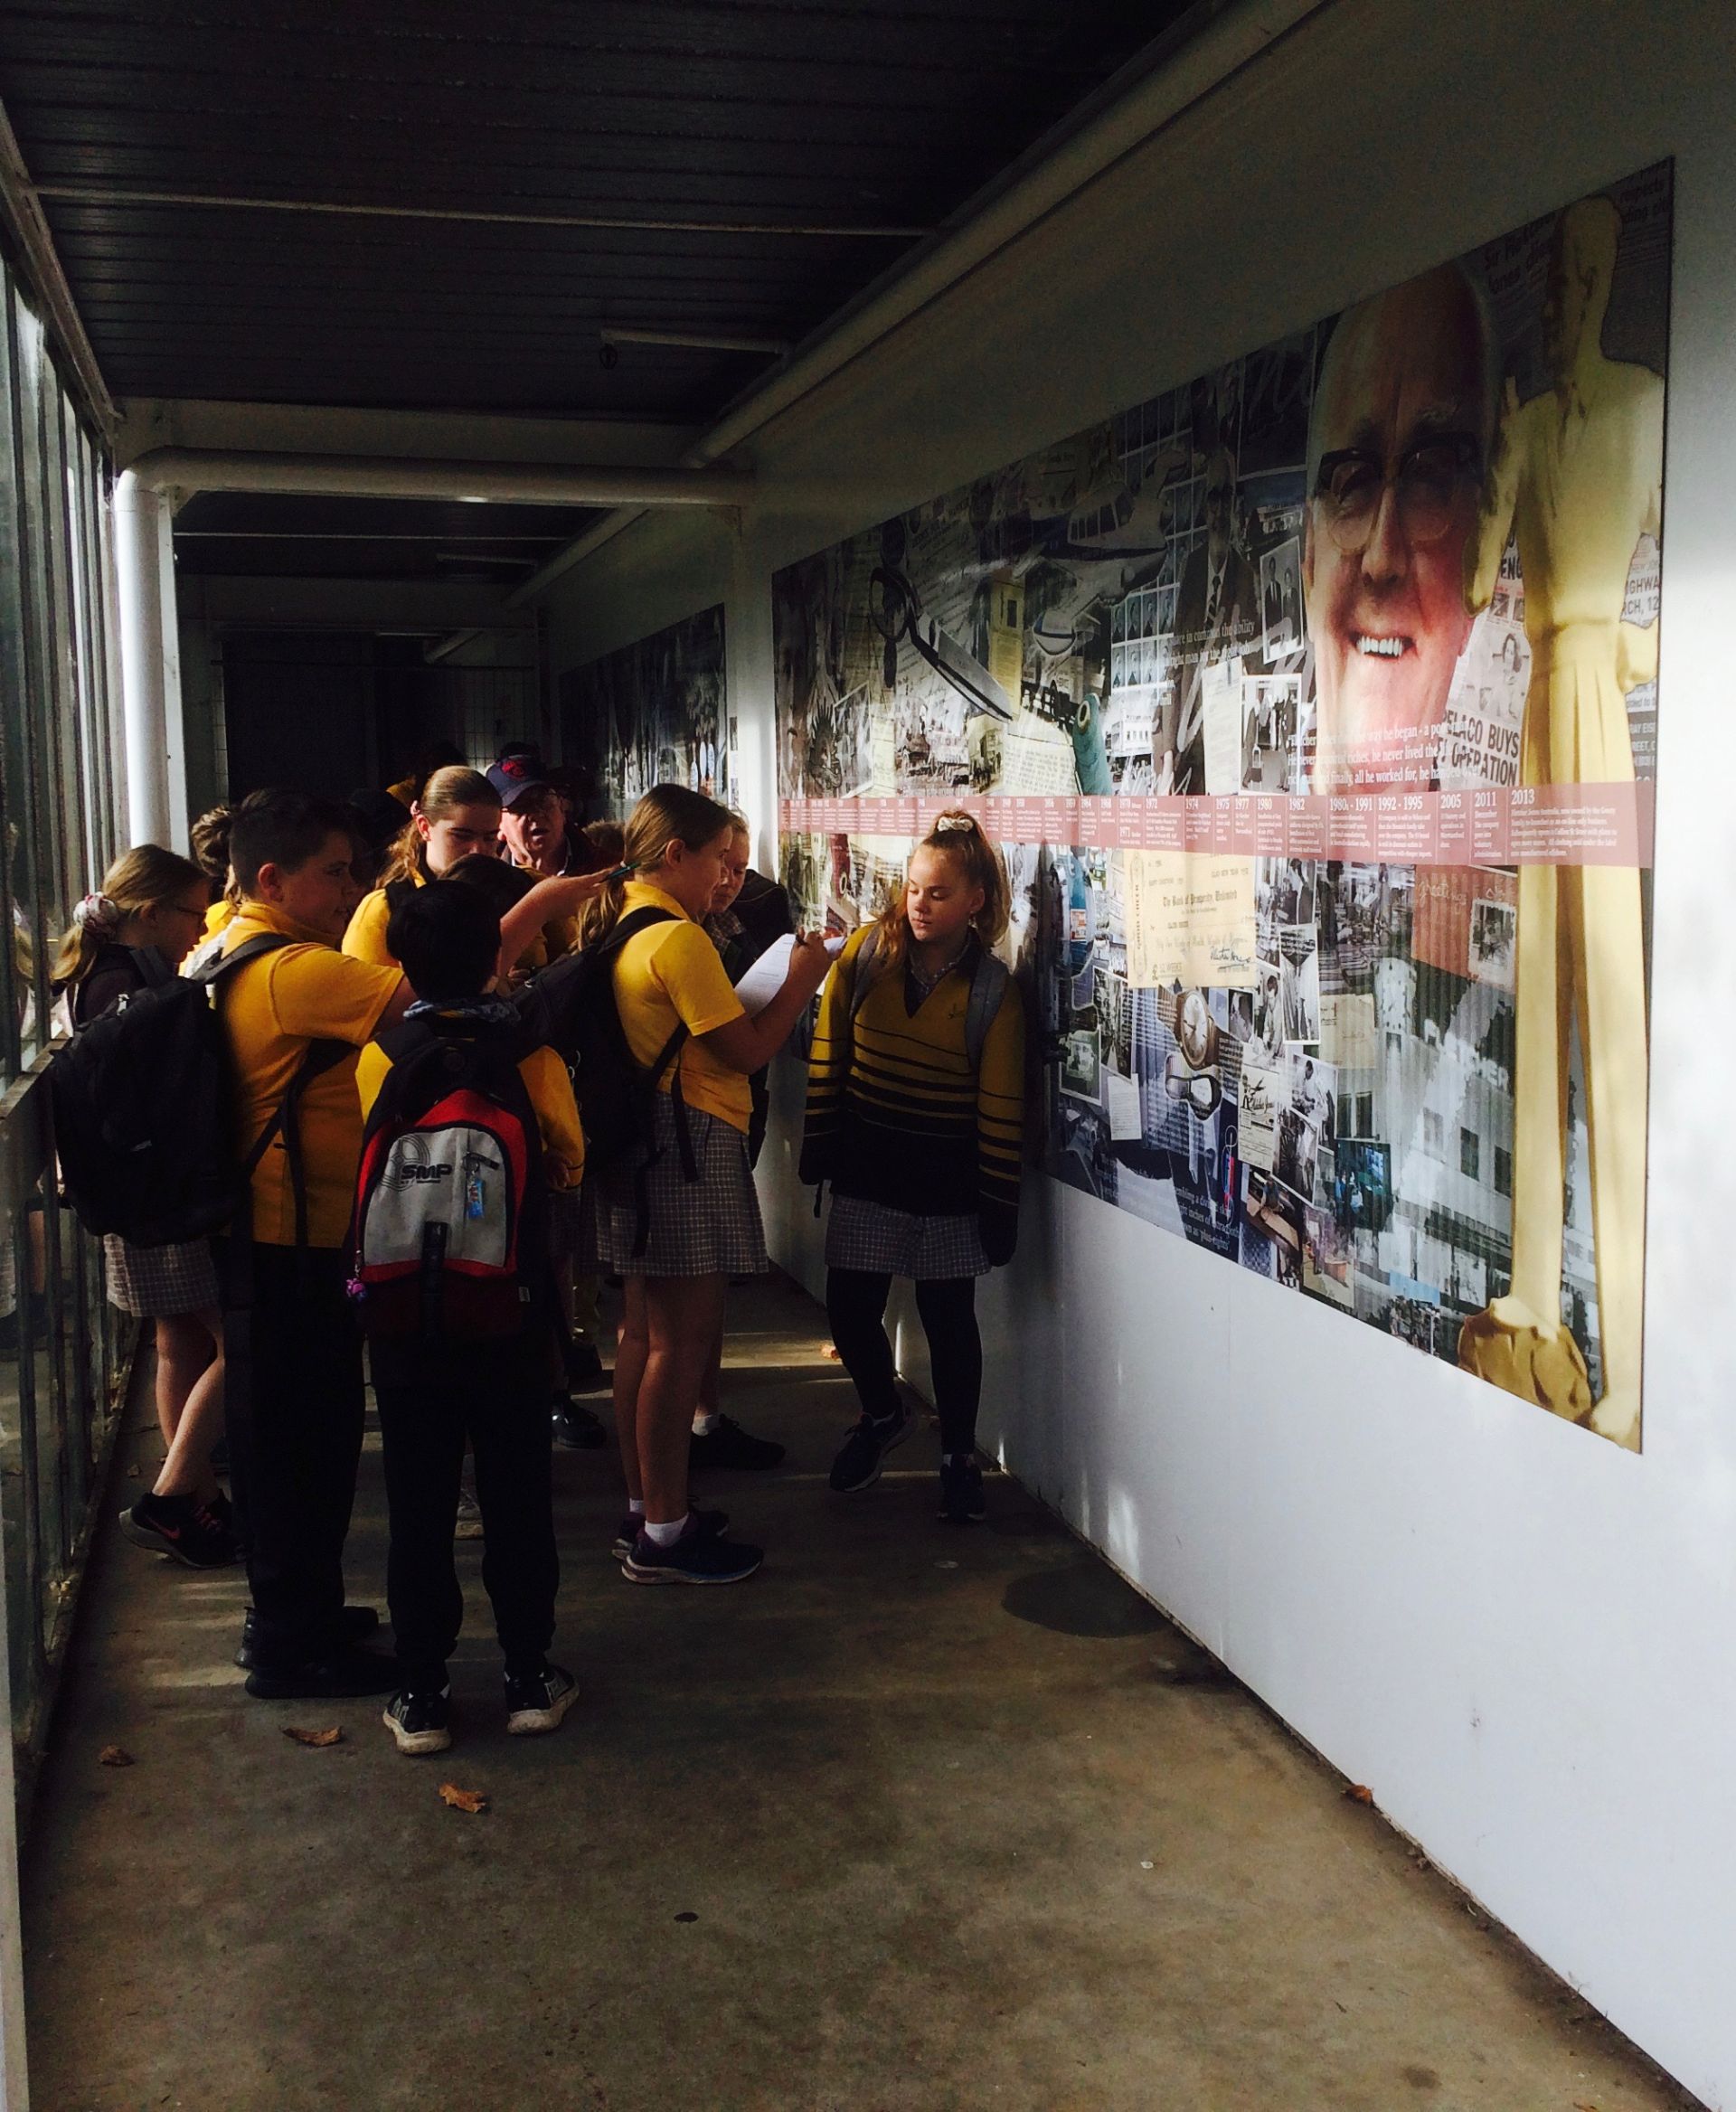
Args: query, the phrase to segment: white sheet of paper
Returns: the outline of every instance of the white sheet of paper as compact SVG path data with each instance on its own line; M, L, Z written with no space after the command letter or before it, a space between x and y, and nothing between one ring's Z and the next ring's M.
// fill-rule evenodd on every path
M1137 1142L1142 1138L1143 1127L1140 1089L1137 1080L1126 1078L1112 1070L1106 1073L1107 1100L1110 1140L1116 1142Z
M734 987L749 1016L756 1014L776 995L785 981L795 940L793 933L779 936L747 970ZM826 938L826 949L835 958L845 945L845 934Z

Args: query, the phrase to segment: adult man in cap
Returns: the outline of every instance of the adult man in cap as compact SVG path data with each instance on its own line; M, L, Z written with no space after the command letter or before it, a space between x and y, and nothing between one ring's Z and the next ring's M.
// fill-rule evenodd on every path
M502 831L511 863L543 877L560 877L590 870L583 848L568 834L565 808L536 750L522 746L506 749L486 775L502 800Z

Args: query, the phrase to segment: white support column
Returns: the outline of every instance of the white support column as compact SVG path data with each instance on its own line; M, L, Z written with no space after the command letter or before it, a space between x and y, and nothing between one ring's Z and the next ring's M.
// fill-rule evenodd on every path
M127 766L128 842L155 842L173 848L184 843L187 830L184 745L180 690L178 627L173 564L171 511L166 495L144 486L129 471L118 481L114 503L119 651Z
M5 1649L0 1646L0 2112L28 2112L29 2101L23 1961L24 1941L18 1877L19 1843L17 1835L10 1669ZM5 1564L0 1560L0 1636L8 1632L5 1623Z

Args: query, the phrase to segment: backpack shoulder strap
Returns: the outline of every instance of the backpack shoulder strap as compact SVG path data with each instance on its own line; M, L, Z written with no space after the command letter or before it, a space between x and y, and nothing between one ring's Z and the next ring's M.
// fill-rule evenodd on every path
M243 966L267 954L297 942L282 933L264 932L246 940L231 950L220 954L189 971L187 979L207 985L214 985Z
M966 1016L967 1051L973 1072L979 1070L988 1033L1003 1003L1010 978L1009 970L1001 959L985 948L981 949L973 971Z
M618 951L640 932L657 924L682 920L673 912L649 904L636 909L618 919L600 943L599 950L611 952Z
M877 922L871 926L854 957L850 1009L850 1018L854 1022L868 995L873 982L873 968L879 953L881 936L880 927Z
M132 960L140 976L143 987L149 988L171 986L177 979L175 974L168 966L160 951L155 946L128 948Z

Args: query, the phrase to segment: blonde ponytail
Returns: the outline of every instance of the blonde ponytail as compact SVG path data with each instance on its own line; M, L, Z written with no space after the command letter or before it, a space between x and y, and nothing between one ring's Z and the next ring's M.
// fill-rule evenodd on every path
M126 851L108 870L99 890L85 897L74 909L72 923L60 940L52 965L52 980L58 988L76 984L90 971L103 945L116 939L124 920L174 900L184 889L193 885L208 888L208 878L197 864L156 844L146 844Z
M694 850L734 827L734 818L727 808L703 795L679 785L666 784L655 787L636 806L625 826L619 862L642 874L662 865L670 842L677 840ZM580 946L590 946L607 937L623 913L627 882L624 878L611 881L582 910L580 921Z
M432 822L446 819L461 808L480 805L500 809L500 798L486 777L466 766L453 765L436 769L428 778L415 802L420 816ZM415 814L392 841L376 885L381 888L404 879L429 879L425 845Z

